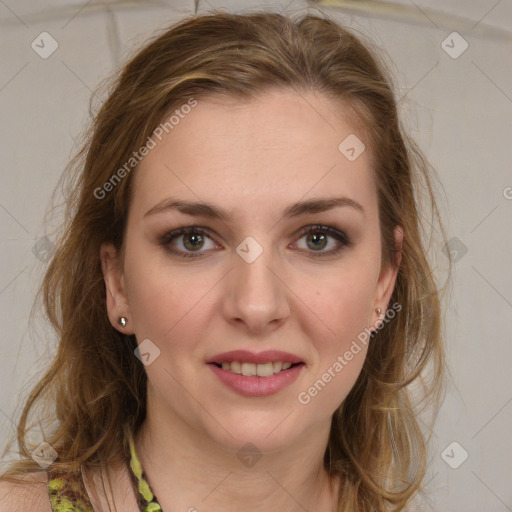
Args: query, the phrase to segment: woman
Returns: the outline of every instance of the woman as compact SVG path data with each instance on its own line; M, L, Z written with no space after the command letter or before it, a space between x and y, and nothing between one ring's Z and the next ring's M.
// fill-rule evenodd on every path
M271 12L242 15L219 13L183 20L149 43L124 68L106 102L96 116L87 143L72 164L76 179L68 204L68 225L43 282L46 311L61 340L54 362L25 405L17 434L23 457L3 476L1 510L134 510L369 511L402 510L420 489L425 470L425 443L410 393L410 383L424 382L426 398L438 398L443 374L439 295L425 255L419 206L422 191L437 215L428 163L400 127L392 86L374 50L333 21L310 15L296 21ZM48 414L43 446L27 444L28 415L37 403L55 404ZM432 381L423 382L428 365Z

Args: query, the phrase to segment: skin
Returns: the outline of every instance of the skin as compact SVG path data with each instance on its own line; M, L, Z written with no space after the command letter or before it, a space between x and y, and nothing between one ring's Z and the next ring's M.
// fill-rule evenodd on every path
M297 400L299 392L307 390L350 346L359 333L377 323L376 307L386 310L396 280L397 268L381 268L381 247L376 191L368 148L354 161L349 161L337 148L348 135L365 136L343 116L343 108L328 98L314 93L274 90L246 103L222 96L203 99L143 160L133 176L134 186L122 256L107 242L101 249L110 322L120 331L135 335L139 343L148 338L160 349L160 356L145 368L148 376L148 415L134 442L152 488L164 510L255 511L296 511L299 505L307 510L334 510L336 484L331 485L322 464L333 413L347 395L360 374L367 348L361 344L362 350L305 406ZM257 352L274 348L296 354L306 363L295 382L277 393L263 397L245 397L226 387L205 363L210 356L237 348ZM206 230L200 258L181 258L165 250L158 240L167 232L183 226L200 226ZM213 203L232 213L232 220L225 221L189 216L172 209L144 216L152 208L170 196L177 199ZM365 212L346 206L284 220L282 210L297 201L343 195L361 204ZM329 254L339 243L330 235L324 245L299 232L300 228L319 224L344 231L352 243L336 254ZM250 265L235 250L248 235L254 238L264 250ZM263 454L253 467L244 466L236 454L249 441ZM178 236L170 245L180 252L194 252L190 237ZM124 329L117 322L122 315L129 320ZM317 244L325 256L313 258ZM402 242L399 229L394 232L397 246Z

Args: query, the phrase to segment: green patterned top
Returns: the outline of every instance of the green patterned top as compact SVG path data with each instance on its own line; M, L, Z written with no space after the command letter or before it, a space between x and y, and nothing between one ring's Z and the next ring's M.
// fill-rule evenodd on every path
M57 512L94 512L92 505L88 497L80 493L78 484L72 480L61 478L54 474L48 468L48 488L52 511ZM162 509L157 500L148 483L140 462L136 454L133 437L129 436L130 456L130 467L132 479L138 498L138 504L141 512L162 512Z

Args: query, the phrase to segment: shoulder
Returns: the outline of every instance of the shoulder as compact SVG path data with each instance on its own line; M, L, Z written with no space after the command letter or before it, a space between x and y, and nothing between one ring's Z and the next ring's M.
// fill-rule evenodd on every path
M24 476L20 476L17 483L4 480L0 480L0 512L24 512L28 510L35 512L51 512L52 508L50 502L48 488L48 476L46 471L39 471Z

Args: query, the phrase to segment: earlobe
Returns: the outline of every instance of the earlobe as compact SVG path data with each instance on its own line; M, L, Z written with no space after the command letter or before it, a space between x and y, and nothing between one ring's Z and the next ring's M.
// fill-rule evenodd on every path
M125 334L129 334L127 327L128 320L130 317L130 310L125 288L123 270L115 246L111 243L102 243L100 250L100 256L103 274L106 290L106 298L107 310L110 322L116 329ZM121 323L119 318L124 318L127 320Z

